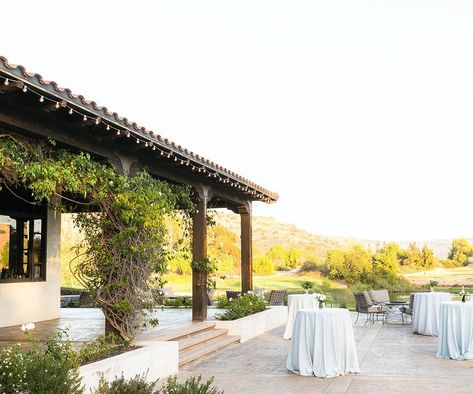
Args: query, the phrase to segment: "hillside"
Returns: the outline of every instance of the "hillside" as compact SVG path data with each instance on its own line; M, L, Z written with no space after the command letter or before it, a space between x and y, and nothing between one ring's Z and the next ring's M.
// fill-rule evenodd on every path
M281 245L285 247L295 247L302 250L308 246L313 247L319 257L324 258L327 250L337 246L341 246L347 243L349 239L327 237L313 234L302 229L292 224L283 223L271 217L253 216L253 243L256 254L257 252L266 253L273 245ZM225 227L240 236L240 219L239 215L217 211L214 217L217 223Z

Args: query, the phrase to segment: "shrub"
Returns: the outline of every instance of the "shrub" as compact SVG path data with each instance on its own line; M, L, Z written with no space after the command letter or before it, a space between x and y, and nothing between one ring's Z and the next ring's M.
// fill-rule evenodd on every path
M185 307L191 307L192 305L192 298L188 297L185 297L179 296L174 299L164 299L164 304L165 306L177 308L182 306Z
M230 303L226 296L218 296L216 300L216 307L219 309L226 309L229 307Z
M455 268L464 266L465 265L461 262L455 260L447 259L442 259L438 261L442 266L444 268Z
M82 365L96 361L105 358L114 352L118 348L122 349L128 347L129 343L125 341L121 338L111 333L104 336L100 336L94 341L86 343L80 348L78 352L80 363Z
M213 386L214 377L209 378L207 381L202 383L202 378L200 374L199 376L195 377L188 378L184 383L177 383L177 376L169 377L165 385L161 389L157 391L157 394L223 394L223 391L219 391L217 387Z
M72 347L69 341L60 341L65 331L56 331L43 345L30 334L29 339L32 348L26 350L17 345L13 347L0 349L0 389L2 393L14 394L18 393L25 394L78 394L84 392L78 371L79 357Z
M267 308L266 301L261 297L251 293L247 293L240 297L231 301L229 301L225 312L216 316L220 320L234 320L256 313L263 311Z
M319 265L317 262L313 261L305 261L302 265L300 269L300 272L315 272L320 270Z
M102 375L99 381L98 388L94 392L94 394L154 394L153 388L156 382L152 382L148 383L146 380L145 375L138 375L133 378L126 380L123 375L109 382L106 381Z

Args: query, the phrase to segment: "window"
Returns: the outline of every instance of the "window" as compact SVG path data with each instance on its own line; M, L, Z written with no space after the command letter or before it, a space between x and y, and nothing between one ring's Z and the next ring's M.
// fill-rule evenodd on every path
M45 280L46 258L46 243L45 218L17 216L13 214L4 215L0 215L0 282L10 281L32 281Z

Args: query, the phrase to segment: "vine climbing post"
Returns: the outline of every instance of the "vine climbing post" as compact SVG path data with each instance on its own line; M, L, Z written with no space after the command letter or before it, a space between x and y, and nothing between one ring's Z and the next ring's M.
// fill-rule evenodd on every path
M201 187L197 192L196 210L193 215L192 242L192 249L193 261L198 262L204 262L207 258L207 204L209 197L209 189ZM207 273L203 270L197 270L193 267L192 274L192 295L193 299L192 314L192 320L203 321L207 319Z

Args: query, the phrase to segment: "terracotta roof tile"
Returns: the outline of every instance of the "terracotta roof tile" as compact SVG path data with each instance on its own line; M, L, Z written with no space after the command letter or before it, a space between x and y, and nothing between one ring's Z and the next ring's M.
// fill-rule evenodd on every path
M162 147L180 155L186 158L192 159L195 163L213 171L217 171L222 176L232 178L231 183L242 183L251 188L271 201L276 201L278 198L278 194L262 187L251 181L209 160L204 158L173 142L157 133L147 129L142 126L138 126L136 122L132 122L114 112L109 111L106 107L98 105L95 101L87 100L84 96L75 94L71 90L67 88L60 87L56 82L43 79L40 74L28 72L23 66L8 63L6 58L0 56L0 71L4 71L33 86L36 85L49 93L57 96L75 106L79 106L81 110L92 112L96 116L109 121L111 120L132 132L138 134L154 143L158 142ZM265 198L254 197L251 199L263 199Z

